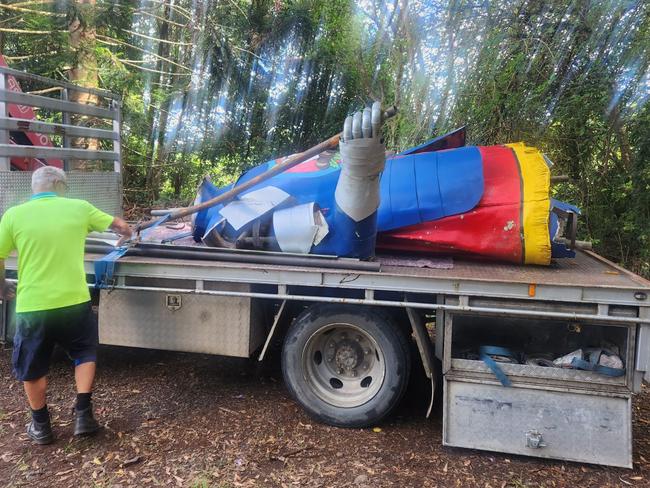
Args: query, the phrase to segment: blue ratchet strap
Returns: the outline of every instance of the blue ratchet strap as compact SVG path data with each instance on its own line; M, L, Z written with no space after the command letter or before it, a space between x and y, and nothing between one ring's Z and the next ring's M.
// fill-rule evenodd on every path
M122 246L117 248L94 263L95 279L95 289L103 289L111 287L113 284L113 277L116 261L129 251L127 246Z
M515 362L518 362L513 352L505 348L494 346L481 346L479 349L479 357L490 369L495 375L502 385L506 387L510 387L511 383L509 379L497 363L491 356L495 355L507 357L511 359Z
M105 289L113 286L113 278L115 267L117 260L124 256L127 252L129 248L128 246L122 246L116 248L108 254L94 263L95 277L95 289ZM169 220L170 214L166 214L153 225L140 234L141 238L146 236L156 227Z
M599 349L588 352L589 361L575 357L572 359L571 366L576 369L590 371L612 377L619 377L625 375L625 368L616 368L605 366L598 364L601 354L604 354L609 356L614 355L606 350Z

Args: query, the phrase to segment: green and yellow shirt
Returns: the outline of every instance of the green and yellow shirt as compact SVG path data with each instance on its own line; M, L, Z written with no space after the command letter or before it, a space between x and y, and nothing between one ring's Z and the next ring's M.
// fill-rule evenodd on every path
M113 217L101 211L86 201L60 197L52 192L34 194L28 202L8 209L0 221L0 260L6 259L13 250L18 250L18 281L16 309L17 313L54 309L78 304L88 301L90 297L84 270L84 249L86 236L93 231L105 231L112 223Z

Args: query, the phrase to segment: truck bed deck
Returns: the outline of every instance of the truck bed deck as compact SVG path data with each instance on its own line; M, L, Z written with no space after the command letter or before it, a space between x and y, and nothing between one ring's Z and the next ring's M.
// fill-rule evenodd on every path
M353 271L342 269L252 264L248 263L126 256L119 260L115 273L118 287L154 282L175 288L210 289L210 283L219 282L278 285L278 294L286 293L286 287L318 287L364 290L366 299L376 291L458 295L519 299L649 306L650 282L624 269L589 251L578 251L575 259L556 260L548 267L472 261L454 258L451 269L426 268L396 265L382 265L380 271ZM89 253L86 257L87 273L93 274L93 262L102 256Z

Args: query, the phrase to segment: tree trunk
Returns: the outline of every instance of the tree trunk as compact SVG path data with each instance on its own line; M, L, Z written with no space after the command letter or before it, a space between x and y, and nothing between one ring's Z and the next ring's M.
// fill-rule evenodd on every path
M74 13L68 25L70 45L75 54L73 66L68 72L69 80L73 83L89 88L98 88L99 82L98 77L97 60L95 54L95 0L75 0ZM68 96L70 101L92 105L98 105L98 97L87 93L71 90ZM96 150L100 147L98 139L82 138L71 138L72 147ZM89 116L73 115L72 120L75 125L93 126L98 124L97 120ZM72 162L70 169L94 169L102 163L94 163L80 160Z

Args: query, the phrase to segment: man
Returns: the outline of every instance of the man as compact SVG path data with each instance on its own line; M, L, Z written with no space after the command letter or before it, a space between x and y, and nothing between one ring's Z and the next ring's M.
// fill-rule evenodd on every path
M23 382L32 414L32 420L27 429L28 436L37 444L47 444L54 441L46 401L47 376L51 354L56 343L62 346L74 361L77 396L75 408L75 435L93 434L100 428L92 413L91 394L96 369L97 325L91 310L90 296L86 280L83 261L85 240L89 232L111 229L126 239L132 234L128 224L120 218L111 216L99 210L86 201L61 197L67 189L66 172L54 167L47 166L34 171L32 178L33 195L29 201L6 211L0 222L0 298L13 299L14 290L5 280L4 261L14 249L18 252L18 283L16 307L16 330L12 360L15 376Z

